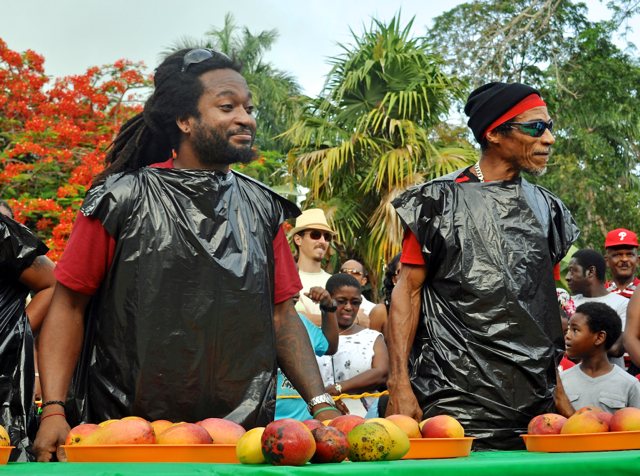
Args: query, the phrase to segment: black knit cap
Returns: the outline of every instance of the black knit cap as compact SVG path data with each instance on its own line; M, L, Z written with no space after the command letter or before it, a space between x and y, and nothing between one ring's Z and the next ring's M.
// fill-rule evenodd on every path
M513 83L491 82L478 88L471 93L465 106L465 112L469 119L467 124L471 128L478 143L480 143L487 128L522 100L527 97L533 94L540 96L540 92L534 88L518 83Z

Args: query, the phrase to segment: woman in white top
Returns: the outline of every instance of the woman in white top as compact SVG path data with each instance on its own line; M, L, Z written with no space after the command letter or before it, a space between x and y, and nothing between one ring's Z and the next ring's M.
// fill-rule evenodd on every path
M341 273L332 276L326 283L326 288L337 306L336 315L340 332L338 350L334 355L319 358L320 369L327 393L336 396L344 393L353 394L360 394L366 392L375 392L387 382L389 363L387 348L381 333L373 330L367 329L355 323L361 301L360 286L357 280L348 274ZM370 398L361 400L366 411L374 401Z

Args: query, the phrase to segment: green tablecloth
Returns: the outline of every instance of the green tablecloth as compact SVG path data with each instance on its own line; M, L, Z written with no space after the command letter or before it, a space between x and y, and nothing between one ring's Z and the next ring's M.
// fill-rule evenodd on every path
M176 475L235 475L325 476L329 474L335 476L499 476L529 475L533 476L606 475L640 475L640 451L630 451L556 454L519 452L497 452L473 453L467 458L432 460L411 460L391 462L361 463L346 462L336 465L307 465L303 467L275 467L263 465L233 465L190 463L11 463L6 466L0 466L0 475L95 475L146 475L153 476Z

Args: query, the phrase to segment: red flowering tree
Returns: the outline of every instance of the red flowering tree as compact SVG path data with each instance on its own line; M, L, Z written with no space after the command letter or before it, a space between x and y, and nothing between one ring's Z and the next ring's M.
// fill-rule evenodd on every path
M53 261L57 261L63 252L76 215L93 176L102 170L105 150L123 122L143 108L140 98L133 90L152 86L152 76L144 74L144 64L123 60L101 67L89 68L85 74L57 79L52 83L44 73L44 58L31 50L21 53L11 51L0 38L0 198L7 200L12 207L17 221L27 225L43 239L51 250L48 255Z

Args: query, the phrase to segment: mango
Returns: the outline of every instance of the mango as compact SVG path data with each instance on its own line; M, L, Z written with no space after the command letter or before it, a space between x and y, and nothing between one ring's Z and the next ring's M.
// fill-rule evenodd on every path
M560 434L562 428L567 420L568 419L558 414L548 413L549 414L538 415L531 420L528 426L528 435Z
M422 437L420 425L412 418L405 415L396 414L386 417L386 419L392 422L402 429L406 434L410 438L420 438Z
M240 438L236 446L236 455L241 464L262 464L266 463L262 450L261 438L265 428L263 427L257 427L248 431L243 435Z
M374 422L372 423L365 423L356 427L347 435L350 446L350 450L348 456L349 460L354 462L369 461L384 461L392 449L393 442L389 433L385 427L379 423Z
M312 463L322 464L325 463L340 463L348 456L350 445L347 436L337 428L329 426L322 426L311 430L316 443L316 450L311 460Z
M608 432L609 430L608 424L599 415L603 412L590 411L586 411L581 413L576 413L569 418L564 424L561 431L561 434L578 434L591 433Z
M93 424L82 424L77 426L70 430L68 434L64 444L68 446L81 444L85 438L92 434L101 428L100 426Z
M212 439L206 429L198 425L187 423L180 423L175 425L174 425L165 430L156 437L156 444L212 444Z
M399 460L407 454L410 448L410 443L408 435L397 425L392 421L387 418L376 418L368 420L369 422L382 424L388 432L392 440L392 447L389 453L385 459L385 461L392 461ZM418 427L418 423L414 421L416 428Z
M115 419L111 419L102 422L98 424L98 426L103 427L110 424L121 420Z
M614 432L625 431L636 431L640 430L640 409L629 407L623 408L615 412L610 420L610 431Z
M10 438L6 430L3 426L0 425L0 447L4 447L11 446L11 443Z
M131 416L127 417L121 419L123 420L135 420L148 422L147 420L141 417L135 416Z
M107 445L130 444L152 444L156 443L156 437L153 428L149 422L137 420L121 420L109 424L100 428L85 438L79 445Z
M428 419L422 427L422 436L425 438L464 438L464 429L456 419L447 415L439 415Z
M240 425L234 422L228 420L217 418L210 418L201 421L198 425L206 429L212 439L214 444L236 444L239 440L247 431Z
M265 429L261 438L262 452L267 463L276 466L300 466L304 465L311 460L316 450L316 443L313 435L310 429L299 421L293 419L285 418L269 423Z
M355 415L343 415L332 420L328 426L334 427L340 430L346 435L354 428L359 425L365 423L365 419L359 416Z
M173 423L167 420L157 420L150 423L153 428L156 435L158 435L168 428L174 425L173 424Z

